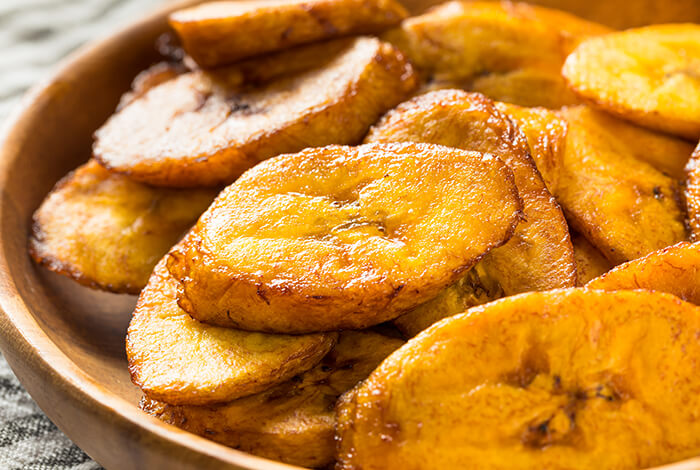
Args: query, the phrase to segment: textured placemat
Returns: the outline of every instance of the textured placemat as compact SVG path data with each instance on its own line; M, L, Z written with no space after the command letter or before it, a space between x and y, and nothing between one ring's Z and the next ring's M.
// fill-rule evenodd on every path
M84 43L112 31L118 26L135 19L163 0L0 0L0 126L29 87L49 74L57 61ZM0 469L7 470L23 469L32 470L90 470L102 468L77 447L48 420L17 381L4 359L0 355Z

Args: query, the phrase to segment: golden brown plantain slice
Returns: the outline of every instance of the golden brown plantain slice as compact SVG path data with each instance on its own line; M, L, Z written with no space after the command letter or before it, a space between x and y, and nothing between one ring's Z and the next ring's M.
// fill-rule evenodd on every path
M562 168L555 195L562 206L570 223L612 262L618 264L634 259L686 239L685 215L681 200L681 189L679 183L638 159L634 149L618 138L617 129L608 127L610 118L597 111L582 106L564 109L561 115L567 120L568 128Z
M507 242L521 218L522 207L510 168L491 155L426 144L369 144L356 147L332 146L274 158L256 166L223 191L195 228L197 237L170 257L169 270L181 283L180 304L199 321L253 330L295 333L341 329L357 329L388 321L437 295L440 290L456 281L489 251Z
M315 366L332 347L336 338L335 333L298 336L260 334L206 325L194 320L177 305L177 282L168 274L165 257L158 264L146 287L141 294L127 333L126 348L132 380L151 398L174 404L200 405L224 402L265 390Z
M110 173L94 161L90 160L58 182L54 188L34 214L32 232L29 242L30 253L36 262L53 271L70 276L81 284L114 292L136 294L144 287L155 264L192 225L213 200L218 191L209 189L191 190L176 190L150 187L130 180L124 176Z
M494 104L498 110L504 113L515 122L526 137L530 148L531 155L549 190L556 195L559 178L559 172L563 164L563 158L567 129L567 124L557 113L543 108L533 108L523 107L512 104L498 102Z
M307 43L347 35L377 33L400 22L408 14L402 5L394 0L283 0L271 1L246 0L242 1L215 1L176 11L170 15L170 24L177 32L187 53L202 67L214 67L232 63L242 59Z
M650 26L616 33L584 41L567 59L561 72L575 92L608 112L646 127L697 140L700 136L700 25L690 24L671 24Z
M201 70L187 73L156 87L112 116L96 134L95 155L102 164L113 171L127 174L133 179L160 186L185 187L230 183L244 171L259 161L278 154L335 143L357 143L380 115L406 97L417 84L410 63L392 46L373 38L359 38L354 40L331 60L304 72L278 78L251 90L238 84L241 71L234 67L229 78L220 72L210 74Z
M700 305L700 243L681 242L677 244L649 254L642 258L620 265L599 277L589 282L586 287L594 289L609 290L637 289L644 289L672 294L686 301Z
M685 182L686 189L685 192L686 205L688 214L688 220L691 231L691 239L696 242L700 237L700 142L688 162L685 170L687 175Z
M463 88L483 92L495 99L512 100L521 104L559 107L576 99L567 91L559 72L567 55L583 39L593 35L608 33L609 29L562 12L521 3L469 2L450 2L441 5L422 15L404 20L399 28L386 32L386 39L396 44L427 77L439 81L458 81ZM555 87L544 94L540 89L543 82Z
M349 331L340 333L338 342L331 352L315 367L289 381L257 394L217 406L174 406L144 398L141 403L142 409L168 423L234 448L260 456L303 467L319 467L333 463L335 450L334 433L335 422L334 405L340 395L367 377L382 360L403 344L402 340L367 331L358 332Z
M668 294L640 291L601 292L582 288L529 293L502 299L439 322L389 356L364 382L342 397L338 407L339 469L434 469L463 468L466 462L478 462L478 469L637 469L684 459L700 453L700 421L696 418L700 407L700 312L697 307Z
M609 261L584 237L577 233L573 233L571 237L577 266L577 286L583 286L593 279L607 272L613 268L613 264Z
M364 142L423 142L493 154L502 159L513 171L517 188L522 199L525 221L519 224L509 242L486 256L482 262L485 274L498 284L506 296L533 290L545 290L560 287L573 287L576 282L574 257L566 221L559 206L547 189L530 155L526 138L506 115L497 110L492 101L482 95L456 90L441 90L422 95L403 103L385 115L370 131Z

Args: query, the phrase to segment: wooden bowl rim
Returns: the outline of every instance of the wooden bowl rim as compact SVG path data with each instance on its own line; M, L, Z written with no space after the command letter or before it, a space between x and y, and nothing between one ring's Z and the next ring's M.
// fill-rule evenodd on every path
M170 448L184 448L192 454L211 458L227 467L248 469L281 470L302 469L297 467L238 451L164 423L148 415L118 395L109 392L74 363L47 335L23 300L12 277L4 249L5 239L0 237L0 346L3 352L16 351L23 362L31 365L44 382L49 382L85 410L96 415L109 416L116 420L110 424L138 437L143 437L166 450ZM50 97L50 88L72 69L100 54L101 50L119 43L128 43L130 34L138 30L154 27L155 22L162 19L173 10L201 2L203 0L176 0L151 12L140 19L130 23L102 39L88 43L61 61L50 76L32 88L8 117L0 130L0 191L5 198L5 189L12 165L22 156L15 150L16 142L20 142L36 125L31 112L32 105ZM700 457L658 467L654 470L700 470ZM0 221L4 207L0 204Z

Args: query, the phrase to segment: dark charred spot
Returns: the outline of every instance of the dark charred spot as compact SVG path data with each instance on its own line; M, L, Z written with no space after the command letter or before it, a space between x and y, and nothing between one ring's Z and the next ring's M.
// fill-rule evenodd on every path
M502 377L502 381L508 384L524 388L530 385L537 375L549 372L549 361L545 352L533 344L525 353L519 367L515 370L506 374Z
M663 192L659 186L654 186L653 189L653 194L655 199L659 200L663 200L664 198Z
M333 367L329 366L324 364L324 365L321 366L321 371L324 372L329 372L333 370Z
M266 297L263 286L259 284L259 285L256 286L256 294L268 305L270 305L270 300Z
M290 26L283 31L280 36L281 41L285 42L288 38L293 29L294 28Z
M553 377L553 390L556 391L560 391L562 388L561 382L561 378L560 376L555 374Z
M296 375L289 379L293 382L298 383L302 382L303 379L302 378L300 375Z

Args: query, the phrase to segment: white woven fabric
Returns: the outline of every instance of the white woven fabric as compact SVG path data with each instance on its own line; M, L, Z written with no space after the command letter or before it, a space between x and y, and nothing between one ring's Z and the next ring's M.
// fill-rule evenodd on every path
M0 125L30 86L50 73L56 62L85 42L109 33L119 26L136 18L163 0L0 0ZM91 470L101 468L79 449L47 419L17 381L4 360L0 355L0 470L20 470Z

